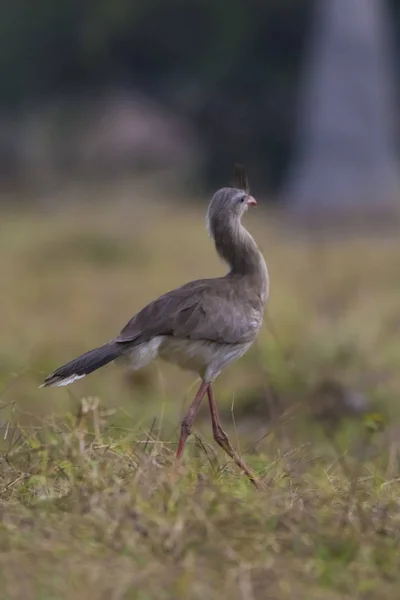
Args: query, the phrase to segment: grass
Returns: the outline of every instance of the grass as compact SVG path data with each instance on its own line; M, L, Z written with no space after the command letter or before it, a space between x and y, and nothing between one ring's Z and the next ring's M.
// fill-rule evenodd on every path
M204 206L169 203L134 184L128 188L65 191L76 201L68 210L5 212L0 225L0 279L2 283L0 365L2 446L0 476L0 599L147 599L198 598L333 600L395 597L400 583L398 395L400 277L398 267L398 240L393 236L359 234L338 239L295 235L284 227L279 216L261 209L246 216L246 222L264 251L272 278L267 323L255 347L216 382L216 395L222 419L234 445L258 473L265 489L257 492L212 441L206 405L199 416L182 465L174 463L180 416L194 392L194 378L168 365L154 365L135 375L111 365L66 389L37 389L46 373L76 355L112 337L135 311L155 296L190 279L217 275L223 271L204 230ZM87 196L96 196L96 209L86 203Z

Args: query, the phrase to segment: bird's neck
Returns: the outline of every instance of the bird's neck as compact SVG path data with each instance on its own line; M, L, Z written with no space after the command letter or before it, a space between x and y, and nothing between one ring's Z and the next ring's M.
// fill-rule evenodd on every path
M218 221L211 224L211 232L213 236L217 252L221 257L230 267L230 275L250 276L262 279L267 287L268 281L268 274L266 265L263 256L258 247L255 241L239 220L231 220L233 221L220 223Z

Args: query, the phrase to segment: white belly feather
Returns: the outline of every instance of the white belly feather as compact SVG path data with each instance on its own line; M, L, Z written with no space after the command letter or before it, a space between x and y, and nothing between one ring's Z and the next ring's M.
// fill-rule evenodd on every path
M176 364L183 369L192 371L197 373L203 378L210 380L214 379L226 365L242 356L250 347L252 343L238 344L224 344L209 341L184 339L171 336L157 336L148 342L139 345L133 348L129 355L132 366L135 370L143 368L158 356L168 362Z

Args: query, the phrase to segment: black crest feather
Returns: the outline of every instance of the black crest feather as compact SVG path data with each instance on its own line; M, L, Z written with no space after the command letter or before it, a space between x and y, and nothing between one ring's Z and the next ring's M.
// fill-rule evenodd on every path
M234 169L235 187L242 189L248 194L250 193L250 188L246 169L243 165L236 163L234 165Z

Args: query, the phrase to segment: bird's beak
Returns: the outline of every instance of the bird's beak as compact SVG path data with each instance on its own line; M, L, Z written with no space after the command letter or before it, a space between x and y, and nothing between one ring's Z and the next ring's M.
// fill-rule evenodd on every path
M257 202L254 197L250 196L249 196L247 200L247 205L250 206L256 206L257 204Z

